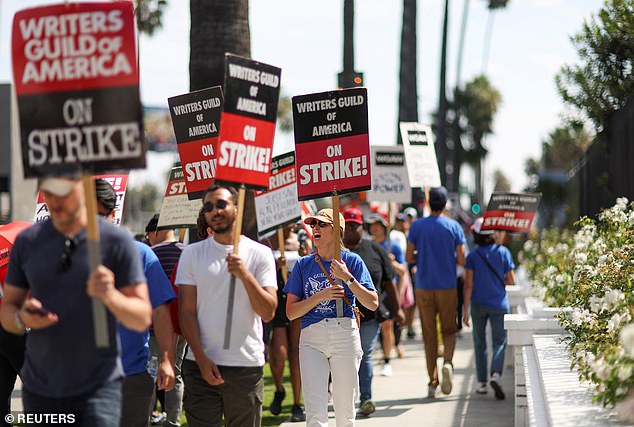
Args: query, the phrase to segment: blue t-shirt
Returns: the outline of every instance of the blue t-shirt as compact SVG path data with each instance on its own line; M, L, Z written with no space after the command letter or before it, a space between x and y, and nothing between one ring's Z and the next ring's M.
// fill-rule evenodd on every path
M400 245L394 240L390 240L390 252L395 258L395 259L399 264L406 265L405 255ZM387 251L387 239L379 244Z
M167 304L175 299L175 294L169 281L157 256L149 246L140 242L136 242L137 247L140 254L143 267L148 286L150 299L153 309L163 304ZM121 356L124 372L126 376L135 375L143 372L147 370L150 351L149 344L149 329L141 333L129 329L119 323L119 334L121 342Z
M123 375L119 354L116 320L106 309L110 346L102 349L95 346L95 341L91 300L86 291L86 284L90 273L87 250L86 229L82 230L76 237L76 248L71 251L67 270L61 268L61 255L65 246L65 237L54 228L50 219L36 224L23 231L17 238L11 254L6 283L28 290L49 310L57 314L59 322L47 328L32 331L27 341L24 364L20 373L25 388L39 395L54 398L65 398L80 395ZM99 224L102 264L115 273L115 287L120 288L127 285L145 282L141 261L133 239L127 232L100 218Z
M331 285L329 281L316 262L313 254L300 258L295 265L283 291L294 295L303 300L308 298ZM376 291L368 270L359 255L346 251L341 251L341 259L346 265L349 271L357 280L360 284L368 289ZM330 301L323 301L318 304L302 317L301 327L305 328L326 318L336 318L336 303L334 299ZM343 283L346 297L354 307L355 299L353 292ZM344 317L354 318L353 310L348 304L343 302ZM320 259L326 271L330 272L331 261Z
M465 237L462 229L457 221L441 216L434 215L413 221L408 236L408 241L412 243L418 252L416 258L417 271L415 283L416 289L435 290L456 288L456 248L460 245L465 243Z
M470 252L466 259L466 268L473 271L473 287L471 301L495 309L504 309L509 310L509 306L508 297L502 280L506 273L515 268L511 253L506 247L493 244L494 245L478 246L475 251ZM497 276L487 265L484 259L488 260L489 264L497 272Z

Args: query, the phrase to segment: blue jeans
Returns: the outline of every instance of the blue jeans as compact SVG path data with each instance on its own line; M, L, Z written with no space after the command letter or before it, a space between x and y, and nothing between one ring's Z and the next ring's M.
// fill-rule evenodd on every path
M498 372L501 376L503 370L506 342L506 332L504 329L504 316L509 311L505 309L497 309L488 307L472 302L471 305L471 315L473 323L473 336L477 378L478 382L487 382L488 378L487 373L487 360L488 356L487 351L486 326L488 321L490 322L492 334L492 351L491 368L490 373Z
M23 389L23 401L26 414L74 414L75 422L71 425L89 427L119 427L121 412L121 399L122 379L105 383L96 389L82 395L63 398L54 398L38 395L27 389ZM50 425L45 422L37 425ZM50 424L56 426L60 424Z
M379 332L379 323L374 319L361 322L360 331L361 346L363 353L358 373L359 377L359 385L361 402L371 399L372 395L373 364L372 359L372 354L376 346Z

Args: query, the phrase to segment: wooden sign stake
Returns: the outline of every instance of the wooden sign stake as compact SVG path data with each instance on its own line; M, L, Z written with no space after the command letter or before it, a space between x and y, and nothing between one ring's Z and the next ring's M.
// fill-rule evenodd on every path
M84 194L87 211L87 242L89 269L92 274L101 263L99 229L97 218L98 213L95 186L92 175L82 175L82 181L84 189ZM95 343L98 348L105 348L109 347L109 337L106 308L100 299L93 297L92 302L93 319L95 339Z
M233 226L233 254L237 256L243 218L245 194L246 190L243 184L238 188L238 205L237 216ZM227 308L227 314L223 349L230 349L230 342L235 294L236 278L232 274L230 284Z

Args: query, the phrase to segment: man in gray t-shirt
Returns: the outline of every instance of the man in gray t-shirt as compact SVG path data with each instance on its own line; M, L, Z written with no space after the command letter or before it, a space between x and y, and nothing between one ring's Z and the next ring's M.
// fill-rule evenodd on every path
M43 178L39 183L39 188L49 209L51 219L32 226L19 235L12 250L0 314L3 328L15 334L23 334L28 326L31 330L22 371L24 408L27 413L58 414L72 415L75 423L82 425L119 427L122 371L117 338L116 320L133 330L144 330L150 325L151 313L147 287L137 249L130 235L103 220L99 221L102 262L91 274L88 263L86 232L87 216L82 182L76 177ZM90 297L99 298L106 305L109 330L109 348L96 348Z

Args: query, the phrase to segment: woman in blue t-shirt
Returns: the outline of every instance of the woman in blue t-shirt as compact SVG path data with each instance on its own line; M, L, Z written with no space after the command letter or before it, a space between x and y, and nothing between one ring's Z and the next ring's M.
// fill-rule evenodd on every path
M487 353L486 330L487 321L491 324L492 340L491 378L490 383L498 400L506 398L501 386L502 374L506 344L506 333L504 329L504 315L510 311L505 286L515 282L514 265L510 251L506 247L495 244L492 230L481 230L483 219L479 217L471 228L477 248L468 255L466 259L463 312L463 322L469 327L469 311L471 303L471 317L473 321L473 336L477 378L478 382L476 393L481 394L487 394Z
M353 309L356 300L372 311L378 307L378 297L368 270L359 256L347 251L341 251L341 261L336 260L334 251L335 235L332 209L323 209L314 216L306 218L304 222L312 227L315 252L298 260L284 289L287 293L287 317L292 320L302 316L299 352L301 377L306 413L306 426L328 426L328 377L332 375L334 404L337 426L353 426L355 421L355 403L358 396L358 371L362 353L358 329ZM343 314L337 317L336 300L342 300ZM345 223L343 216L339 214L341 234ZM331 284L338 279L342 284Z

